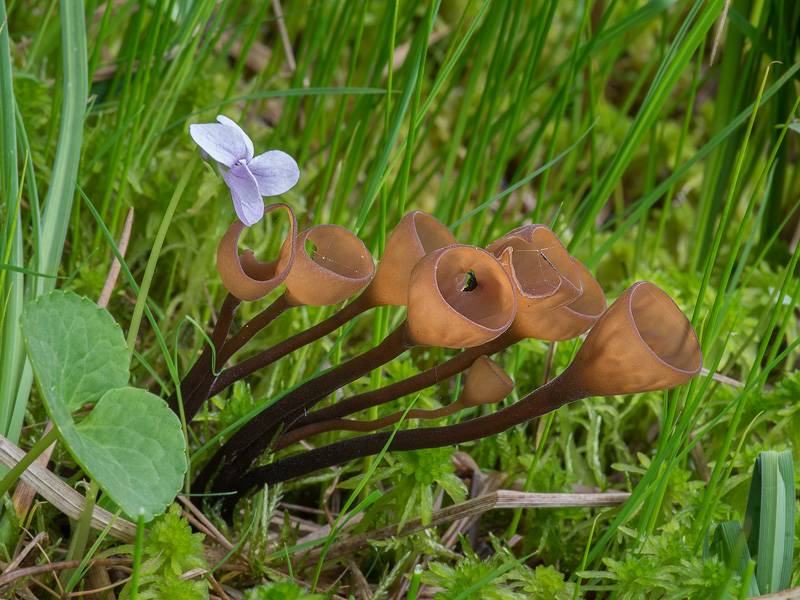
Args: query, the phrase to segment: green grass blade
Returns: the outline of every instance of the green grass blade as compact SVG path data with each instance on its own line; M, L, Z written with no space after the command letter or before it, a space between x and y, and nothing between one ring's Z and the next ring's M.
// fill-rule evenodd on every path
M790 582L794 531L794 479L791 452L764 451L758 454L754 468L745 515L745 528L750 553L757 554L756 578L759 590L766 594L786 589Z
M0 373L0 432L14 441L18 438L9 428L11 416L14 409L12 399L16 394L25 355L18 323L22 311L24 282L23 274L16 272L0 273ZM15 101L12 74L8 20L5 0L0 0L0 132L2 172L1 190L5 199L18 199L19 193L17 139L15 118ZM21 223L18 210L7 204L0 243L0 253L4 262L18 268L23 268Z
M780 533L783 537L783 555L779 558L780 564L780 571L777 581L779 591L787 589L791 586L792 563L795 534L796 518L795 487L794 470L791 451L786 450L778 453L778 474L783 486L783 490L785 497L783 502L785 514L783 518L784 526Z
M714 542L718 549L724 562L743 577L750 563L751 557L741 523L737 521L727 521L719 525L714 532ZM755 579L751 579L748 590L747 597L752 597L760 595L758 586Z
M651 192L630 207L629 214L624 221L592 255L585 263L587 267L594 267L603 256L607 255L612 246L619 241L633 224L637 222L650 206L654 204L671 186L688 172L691 167L704 158L730 136L734 130L743 125L751 115L755 107L755 102L743 110L709 141L688 161L678 169ZM779 89L790 81L800 70L800 63L799 62L765 90L759 103L759 107L772 97Z
M58 145L53 168L53 172L44 208L41 239L43 263L39 266L42 272L56 274L61 256L73 200L80 156L84 119L88 96L88 73L83 3L61 0L61 11L63 52L63 101ZM34 294L36 296L53 288L43 284Z
M327 551L333 543L339 530L360 510L373 503L382 495L376 490L360 503L352 513L347 514L349 508L369 482L375 470L390 446L396 433L400 428L405 420L405 416L415 403L410 402L403 416L394 427L392 433L380 453L377 454L342 508L338 517L331 530L321 551L319 559L314 575L312 589L316 588Z
M680 75L712 26L722 8L723 2L716 0L707 4L697 19L694 27L690 32L686 32L692 19L687 19L664 60L640 110L608 169L593 192L588 204L577 224L574 235L567 249L572 250L584 241L589 231L594 228L596 216L612 193L633 157L634 153L648 134ZM697 12L703 3L696 1L692 13Z
M61 23L63 54L63 77L62 108L58 144L41 224L40 271L52 275L57 274L69 223L81 150L83 126L88 96L88 76L84 14L83 3L61 0ZM11 439L17 439L21 428L33 376L30 364L26 359L20 378L13 408L8 425ZM36 278L26 294L26 302L53 289L55 285L54 279Z

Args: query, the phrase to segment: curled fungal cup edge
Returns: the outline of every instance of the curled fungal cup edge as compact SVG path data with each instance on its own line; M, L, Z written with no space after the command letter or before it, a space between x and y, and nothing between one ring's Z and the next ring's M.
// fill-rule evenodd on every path
M238 240L245 226L240 220L235 220L223 236L217 248L217 268L223 283L230 293L244 301L254 301L263 298L284 282L288 276L295 259L297 232L297 223L291 207L283 203L267 205L264 210L265 214L281 208L288 213L290 221L290 230L282 245L277 258L268 262L262 262L255 258L251 250L245 250L240 256L238 252ZM277 268L279 261L283 263L280 270Z

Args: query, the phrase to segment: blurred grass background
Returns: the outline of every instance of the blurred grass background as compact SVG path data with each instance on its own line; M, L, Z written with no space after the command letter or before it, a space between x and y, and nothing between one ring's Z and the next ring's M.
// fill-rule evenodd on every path
M611 301L633 280L648 279L665 289L692 319L701 340L707 368L731 379L700 378L680 391L583 402L541 421L469 447L480 466L526 479L534 491L563 491L574 485L634 490L624 509L604 512L594 525L586 511L527 511L519 524L521 555L536 549L537 561L571 575L581 568L606 569L617 597L635 597L633 556L645 557L672 582L654 579L645 585L682 597L706 592L670 590L704 568L698 551L709 524L741 515L747 485L742 485L759 449L790 449L798 461L797 344L798 138L798 39L800 6L775 0L722 2L634 1L331 1L171 0L86 2L0 1L0 115L2 126L2 289L0 383L4 436L17 440L26 414L30 425L45 418L33 394L17 323L24 303L63 281L37 275L68 277L70 289L97 299L113 257L94 219L73 187L79 186L116 239L129 206L135 210L133 237L125 260L140 282L163 214L194 147L187 126L226 114L244 127L259 152L279 148L295 157L302 172L298 186L282 197L296 210L301 226L333 222L356 230L378 259L385 237L406 210L424 209L451 226L461 243L484 245L524 222L547 223L596 276ZM202 337L182 317L210 323L225 293L215 269L216 244L234 217L228 189L214 171L204 166L190 179L161 251L148 299L159 330L177 349L182 372L202 345ZM198 436L314 372L336 339L329 339L275 365L217 415L207 413ZM541 384L549 345L528 340L501 357L522 395ZM151 323L142 323L133 369L140 385L157 388L169 375ZM331 356L334 363L372 346L404 313L385 309L363 319ZM441 349L422 349L351 387L348 393L416 372L446 355ZM252 351L270 346L286 332L316 323L332 309L302 308L286 314L278 325L253 341ZM243 239L259 256L268 257L282 234L280 224L266 218ZM131 319L136 293L121 282L108 307L125 329ZM416 406L432 407L448 400L451 389L444 385L421 396ZM567 363L577 344L569 342L554 348L555 373ZM243 321L264 307L259 303L239 311ZM669 551L653 552L653 539L668 545ZM501 533L507 527L501 518L489 528ZM713 583L731 594L729 578Z

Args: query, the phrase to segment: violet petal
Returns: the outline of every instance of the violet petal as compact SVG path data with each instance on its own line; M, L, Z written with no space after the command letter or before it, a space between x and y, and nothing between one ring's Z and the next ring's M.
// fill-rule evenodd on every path
M231 190L232 197L237 215L246 226L251 226L263 216L263 203L256 180L244 165L235 165L231 170L222 172L222 177Z
M262 196L273 196L282 194L295 186L299 178L299 169L294 159L282 151L272 150L255 157L248 165L249 170L255 177L258 183L259 190Z
M260 221L264 214L264 205L263 200L256 203L244 202L238 202L234 195L233 200L234 208L239 219L248 227L253 225Z
M244 157L247 162L252 161L254 154L254 147L252 141L243 129L234 121L223 115L218 115L217 120L224 125L234 128L237 130L245 143L247 149L246 154Z
M190 135L197 145L216 161L229 167L233 167L246 157L248 149L245 142L237 130L226 125L212 123L210 124L196 124L190 125Z

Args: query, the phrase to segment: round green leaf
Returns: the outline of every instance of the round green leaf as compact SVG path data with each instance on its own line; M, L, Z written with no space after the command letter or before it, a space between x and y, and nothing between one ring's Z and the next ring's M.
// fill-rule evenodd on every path
M21 319L22 333L38 384L48 412L56 424L87 403L96 403L108 389L124 387L129 379L129 357L123 333L108 311L100 308L96 304L69 291L52 291L28 304Z
M78 463L128 516L135 520L142 511L146 521L163 512L174 499L182 484L186 469L185 442L179 419L168 407L164 400L144 390L129 387L107 391L86 419L76 425L71 422L65 427L59 427L62 439Z

